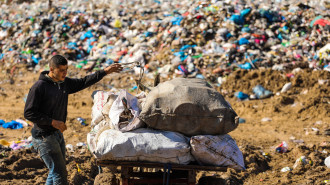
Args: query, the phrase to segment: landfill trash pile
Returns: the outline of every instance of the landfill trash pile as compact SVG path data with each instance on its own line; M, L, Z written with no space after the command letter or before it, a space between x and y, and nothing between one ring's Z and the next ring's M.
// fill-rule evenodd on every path
M0 36L1 44L0 59L4 65L11 69L15 64L22 63L32 70L43 68L50 57L55 54L62 54L70 60L71 64L88 71L97 70L115 62L125 64L127 71L138 74L143 71L152 74L159 73L164 77L180 76L187 77L206 78L213 83L220 85L223 81L223 77L238 69L246 69L271 68L275 70L283 70L298 67L329 71L329 36L330 26L328 2L323 0L316 7L316 1L311 1L307 4L290 1L232 1L157 1L149 0L119 1L102 0L104 1L57 1L52 3L52 7L48 8L48 2L42 1L29 2L15 1L8 4L1 4L1 27Z

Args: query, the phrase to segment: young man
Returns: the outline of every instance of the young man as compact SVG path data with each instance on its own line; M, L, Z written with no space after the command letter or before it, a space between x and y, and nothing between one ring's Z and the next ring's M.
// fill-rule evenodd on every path
M49 63L50 71L43 71L40 75L39 79L30 89L26 102L24 112L24 117L34 123L34 127L32 129L33 145L45 163L49 171L48 177L46 181L46 185L55 184L68 184L65 157L65 143L62 133L67 129L66 124L68 97L69 94L75 93L92 85L99 81L108 74L121 71L123 67L119 64L113 64L103 70L98 71L83 78L78 79L66 77L68 68L67 61L62 55L56 55L51 58Z

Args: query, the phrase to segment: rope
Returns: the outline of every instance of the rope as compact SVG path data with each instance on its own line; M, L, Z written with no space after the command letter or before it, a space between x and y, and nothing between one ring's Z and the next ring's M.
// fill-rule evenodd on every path
M132 67L128 67L131 68L135 67L136 66L140 66L141 70L140 71L139 78L137 82L138 82L137 84L137 88L136 93L137 95L140 88L140 84L142 80L144 73L144 68L141 64L141 61L136 61L134 62L120 63L122 66L133 64L136 64Z
M188 115L182 115L171 113L152 113L154 114L149 114L144 116L145 118L149 118L150 117L160 115L160 116L175 117L179 117L177 116L184 117L188 117L203 118L224 118L224 116L223 115L213 116L204 116Z
M140 82L136 85L138 85L136 93L137 95L140 87L140 85L141 81L143 77L144 72L144 68L143 66L142 68L141 63L140 61L139 64L141 66L142 70L140 70L140 72L138 82Z
M163 180L163 185L169 185L170 177L170 172L172 167L170 163L166 164L164 164ZM166 180L166 184L165 182Z

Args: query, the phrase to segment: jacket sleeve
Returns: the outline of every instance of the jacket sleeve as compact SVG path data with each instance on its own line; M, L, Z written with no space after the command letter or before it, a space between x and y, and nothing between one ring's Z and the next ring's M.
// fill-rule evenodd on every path
M77 92L86 88L96 83L102 79L106 74L104 70L100 70L92 74L88 75L83 78L76 79L72 78L66 78L68 86L67 89L69 94L71 94Z
M24 111L24 117L28 120L38 125L51 125L52 121L52 119L48 116L40 111L41 100L43 96L42 90L39 88L41 87L36 84L32 86L27 97L25 106Z

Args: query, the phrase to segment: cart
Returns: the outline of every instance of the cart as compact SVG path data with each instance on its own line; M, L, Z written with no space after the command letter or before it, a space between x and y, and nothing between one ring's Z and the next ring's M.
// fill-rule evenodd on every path
M227 167L204 166L196 165L165 164L161 163L146 162L124 161L97 160L97 164L100 168L100 170L102 166L104 167L121 167L121 179L122 185L151 184L164 184L168 185L176 183L191 185L196 185L196 171L216 171L227 172ZM151 168L156 169L164 169L156 172L146 172L146 170ZM133 167L138 167L139 171L133 171Z

